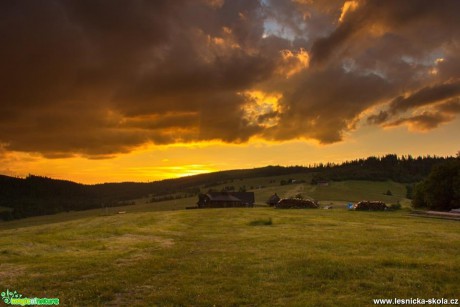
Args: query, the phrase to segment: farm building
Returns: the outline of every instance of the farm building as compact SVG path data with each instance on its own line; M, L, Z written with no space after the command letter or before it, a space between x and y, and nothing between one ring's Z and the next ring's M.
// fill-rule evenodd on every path
M199 208L215 208L238 207L253 207L255 201L254 192L212 192L205 194L200 194L197 204Z
M270 198L265 202L270 206L274 206L280 201L280 197L275 193L274 195L270 196Z

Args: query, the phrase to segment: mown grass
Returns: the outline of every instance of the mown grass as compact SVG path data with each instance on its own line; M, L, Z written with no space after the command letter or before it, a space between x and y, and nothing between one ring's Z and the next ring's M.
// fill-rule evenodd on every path
M87 217L65 222L26 227L15 226L9 229L0 230L0 280L3 288L13 289L28 297L59 297L63 306L124 306L171 305L226 306L234 305L295 306L359 306L372 305L372 298L421 297L458 298L460 291L460 263L458 253L460 246L460 224L456 221L417 218L409 217L405 211L387 212L350 212L342 209L326 210L277 210L269 208L244 208L127 213L119 215ZM253 227L252 221L277 221L268 227Z

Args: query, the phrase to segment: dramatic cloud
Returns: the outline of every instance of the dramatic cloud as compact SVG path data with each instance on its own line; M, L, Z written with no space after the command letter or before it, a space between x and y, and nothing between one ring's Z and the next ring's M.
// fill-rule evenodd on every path
M438 110L445 113L452 114L460 113L460 97L458 97L458 98L450 100L438 106Z
M460 81L455 83L440 84L423 88L420 90L407 97L400 96L393 100L390 105L390 111L393 113L397 113L409 110L410 109L418 107L435 103L455 96L460 95Z
M367 123L385 126L406 124L426 131L457 117L460 92L460 28L458 24L459 0L364 1L260 0L220 0L178 1L114 0L14 1L8 0L0 3L0 145L3 151L36 152L48 157L80 155L95 158L103 158L130 151L144 144L165 144L217 140L232 143L246 142L255 137L270 140L313 139L323 143L342 141L344 132L357 128L361 119L372 110L378 112L367 117Z
M422 131L429 130L437 127L444 122L452 119L451 116L442 113L438 113L424 112L424 113L407 118L403 118L387 124L386 126L396 126L404 123L409 125L410 128L415 130Z

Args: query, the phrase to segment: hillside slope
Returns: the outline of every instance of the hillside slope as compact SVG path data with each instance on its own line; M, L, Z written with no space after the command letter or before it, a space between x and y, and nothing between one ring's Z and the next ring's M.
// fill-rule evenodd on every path
M360 180L407 182L413 182L426 177L432 166L453 157L398 157L394 155L387 155L382 157L373 157L345 162L339 165L329 164L320 164L307 167L295 166L291 167L271 166L253 169L225 171L146 183L135 183L131 182L90 185L85 185L63 180L57 180L31 175L24 179L0 176L0 207L12 209L10 210L0 209L0 219L7 220L39 215L54 214L60 212L75 210L81 210L117 206L124 202L138 198L155 196L159 200L166 195L176 197L193 196L210 189L219 190L229 186L238 189L254 190L267 186L285 183L292 179L302 177L306 184L327 181ZM258 184L258 178L273 177L268 183ZM322 191L318 190L309 196L316 198L323 198ZM358 195L346 199L359 199ZM244 179L247 183L240 183Z

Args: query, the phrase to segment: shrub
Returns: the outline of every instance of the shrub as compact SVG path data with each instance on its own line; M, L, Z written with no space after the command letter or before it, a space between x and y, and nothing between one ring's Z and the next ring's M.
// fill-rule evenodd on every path
M399 210L401 209L401 205L398 201L398 203L392 204L390 205L390 209L393 210Z
M254 220L249 223L250 226L269 226L273 224L272 219L270 218L266 219L260 219Z

